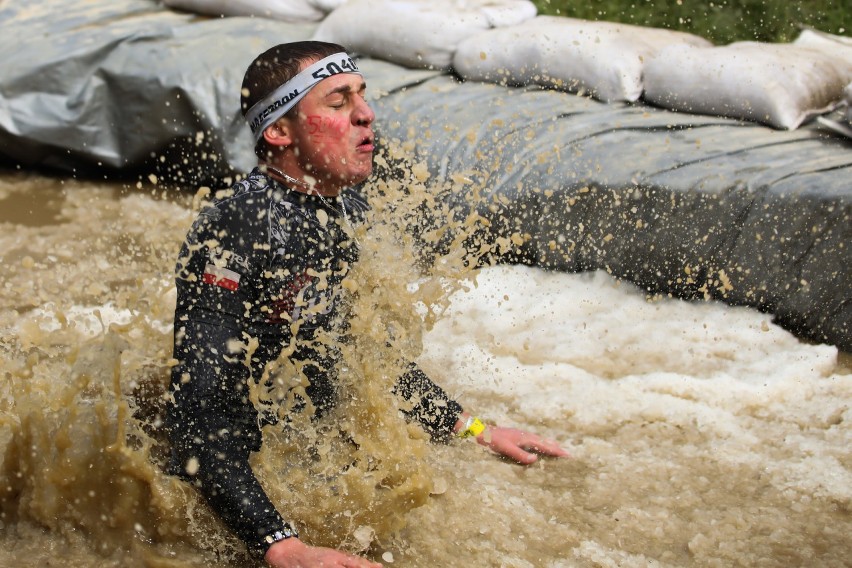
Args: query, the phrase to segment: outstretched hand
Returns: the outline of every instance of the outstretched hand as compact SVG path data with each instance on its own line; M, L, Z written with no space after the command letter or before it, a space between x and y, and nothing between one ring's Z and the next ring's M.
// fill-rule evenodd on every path
M511 459L523 465L528 465L537 461L539 455L558 457L568 457L569 453L560 447L557 442L542 438L538 435L511 428L496 426L488 426L484 432L475 438L478 443L489 448L496 453Z
M275 568L382 568L382 564L373 562L361 557L348 554L331 548L315 547L305 544L297 538L289 538L271 545L265 556L266 563Z

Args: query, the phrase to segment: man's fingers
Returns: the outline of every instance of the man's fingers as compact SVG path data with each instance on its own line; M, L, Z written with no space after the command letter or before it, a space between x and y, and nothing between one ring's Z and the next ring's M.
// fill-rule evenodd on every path
M557 457L567 457L570 455L567 451L560 447L556 441L541 439L536 437L522 445L524 449L537 452L545 455Z
M538 456L525 450L524 448L517 444L509 443L501 444L499 448L494 448L497 452L521 464L528 465L534 462L538 459Z
M538 458L538 454L556 457L565 457L569 456L568 452L561 448L558 443L552 440L544 439L535 434L525 432L515 429L496 426L488 428L485 433L477 438L478 443L489 447L494 451L521 464L528 465L535 462Z
M505 454L510 457L519 463L524 465L528 465L534 463L539 458L536 454L525 451L517 446L511 453Z

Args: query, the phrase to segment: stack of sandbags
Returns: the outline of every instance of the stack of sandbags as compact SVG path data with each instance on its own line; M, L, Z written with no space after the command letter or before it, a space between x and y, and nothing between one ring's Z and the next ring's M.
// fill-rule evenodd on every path
M347 0L164 0L164 4L170 8L212 16L251 16L268 18L291 22L313 22L321 20L330 12Z
M848 80L842 67L830 56L818 50L793 44L770 44L754 42L738 42L722 47L701 47L678 45L666 47L648 61L645 70L645 100L667 109L745 119L763 123L781 129L795 129L809 119L832 110L839 102Z
M330 14L318 27L313 39L338 43L354 52L414 68L449 69L458 44L470 37L490 28L515 25L536 16L537 10L532 2L525 0L432 0L425 2L421 0L350 0Z
M599 22L560 17L540 16L515 26L495 29L480 33L462 42L458 47L453 62L456 72L465 79L516 85L535 84L589 94L602 101L637 101L643 93L643 71L646 60L662 48L670 45L709 46L713 44L703 38L690 34L662 29L607 22Z

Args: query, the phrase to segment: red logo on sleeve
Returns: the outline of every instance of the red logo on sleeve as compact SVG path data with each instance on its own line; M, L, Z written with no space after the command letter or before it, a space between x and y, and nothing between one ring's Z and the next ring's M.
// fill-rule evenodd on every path
M212 264L207 264L203 276L203 283L210 284L224 288L231 291L235 291L239 288L240 274L226 268L216 266Z

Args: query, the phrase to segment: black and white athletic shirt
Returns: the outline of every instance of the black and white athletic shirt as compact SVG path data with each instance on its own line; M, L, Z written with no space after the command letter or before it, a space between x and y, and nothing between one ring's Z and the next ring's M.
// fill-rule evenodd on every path
M182 246L176 269L177 302L175 320L174 366L171 381L173 400L167 411L166 426L171 445L173 472L192 480L225 523L254 551L262 554L268 546L263 538L287 526L253 474L248 461L250 453L261 448L260 424L273 422L274 416L260 416L249 398L248 381L261 378L264 367L294 341L296 349L292 357L309 363L303 368L311 384L305 391L320 414L335 403L334 357L320 354L310 347L317 330L332 328L344 309L338 299L339 285L359 255L358 244L345 230L346 221L361 223L369 205L355 190L347 189L337 198L325 198L292 191L257 168L199 214ZM447 440L462 408L413 364L395 385L398 394L416 403L410 413L435 440ZM259 344L248 366L243 355L233 354L234 340L245 343L248 337L258 338Z

